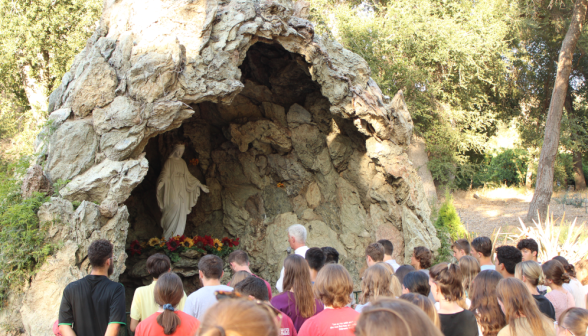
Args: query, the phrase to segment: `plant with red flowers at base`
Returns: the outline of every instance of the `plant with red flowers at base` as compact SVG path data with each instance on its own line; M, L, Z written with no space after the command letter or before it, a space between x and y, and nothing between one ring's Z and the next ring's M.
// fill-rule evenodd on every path
M195 250L203 254L213 254L222 258L228 255L235 250L239 245L239 238L232 239L225 237L220 240L207 235L203 236L196 236L193 238L189 238L182 235L173 237L167 239L155 237L146 242L133 241L129 250L131 256L140 255L143 250L153 249L164 253L169 256L172 262L176 262L180 260L180 253L189 250Z

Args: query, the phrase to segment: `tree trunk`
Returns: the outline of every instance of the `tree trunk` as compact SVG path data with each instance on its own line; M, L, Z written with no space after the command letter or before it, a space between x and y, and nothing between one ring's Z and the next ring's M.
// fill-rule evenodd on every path
M553 190L554 165L558 149L560 133L560 124L572 66L573 54L582 29L585 18L588 5L588 0L576 0L572 16L571 22L561 47L557 68L557 72L545 127L544 141L538 163L536 189L527 214L527 222L537 218L538 213L542 221L547 213L547 208L550 202Z
M575 190L582 190L586 188L586 182L583 170L582 159L582 152L578 151L574 151L573 154L573 175L575 183Z

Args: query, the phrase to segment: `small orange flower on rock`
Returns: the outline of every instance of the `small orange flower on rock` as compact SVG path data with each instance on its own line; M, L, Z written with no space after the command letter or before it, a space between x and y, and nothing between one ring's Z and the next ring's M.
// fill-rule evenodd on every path
M191 165L196 166L199 164L199 159L193 158L195 159L191 159L190 162Z
M277 183L277 187L280 188L284 188L284 184L282 183Z

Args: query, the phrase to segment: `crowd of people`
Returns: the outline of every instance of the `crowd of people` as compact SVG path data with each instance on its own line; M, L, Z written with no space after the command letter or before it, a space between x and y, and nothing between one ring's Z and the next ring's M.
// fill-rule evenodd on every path
M587 297L584 286L576 277L574 266L561 256L539 262L537 258L538 245L533 239L523 239L515 246L506 245L495 248L488 237L477 237L470 242L464 239L457 240L452 247L457 262L432 265L433 253L424 246L415 247L409 265L399 265L393 257L394 245L388 240L379 240L365 249L365 269L361 275L360 297L355 297L353 280L347 269L339 263L339 253L332 247L306 247L307 232L304 226L296 224L288 228L288 241L294 252L285 259L274 294L270 283L251 272L247 253L241 250L233 251L227 259L233 276L226 285L220 284L224 274L223 260L216 255L205 255L199 260L198 267L202 287L186 297L181 278L172 272L170 259L162 254L151 255L147 260L147 269L153 280L152 284L135 289L130 312L130 330L139 336L187 335L226 336L276 336L280 335L307 336L378 336L382 335L509 336L586 336L588 327ZM91 274L65 287L55 330L56 335L115 336L126 322L124 287L108 279L113 269L112 246L107 240L96 240L89 246L88 255L92 268Z

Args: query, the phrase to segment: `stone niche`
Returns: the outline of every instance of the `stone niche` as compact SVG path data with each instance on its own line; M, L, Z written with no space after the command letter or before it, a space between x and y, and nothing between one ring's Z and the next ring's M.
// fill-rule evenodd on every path
M364 250L369 243L384 237L393 240L397 261L404 262L415 246L424 245L435 251L440 245L430 219L430 211L421 180L406 153L414 128L402 92L387 98L371 78L367 62L335 41L315 35L312 23L307 20L308 5L287 0L176 0L106 0L99 26L49 99L51 127L43 130L35 145L44 177L52 184L60 180L67 183L51 201L40 207L39 221L50 228L46 239L61 247L43 263L22 295L14 296L0 315L0 322L29 335L50 335L65 285L89 273L87 249L91 241L102 237L113 242L115 269L112 279L124 283L129 303L135 288L149 281L144 265L147 255L127 257L129 242L161 235L160 213L155 200L155 181L175 142L186 142L185 159L193 175L210 187L210 194L202 194L188 218L186 234L241 237L241 248L250 253L253 270L275 285L288 247L285 229L295 223L305 224L309 232L308 246L334 246L358 287L360 271L365 267ZM188 293L198 288L197 259L186 256L173 267L183 277ZM43 181L38 167L34 173Z
M127 244L136 239L143 241L163 235L160 225L161 214L155 195L157 178L175 143L184 142L187 148L183 157L191 173L210 188L210 194L203 194L187 219L186 236L211 235L215 237L240 237L252 260L252 270L274 282L279 272L277 265L285 255L287 247L285 229L289 224L304 223L309 231L309 246L334 246L341 254L341 262L357 277L364 264L362 252L366 244L374 240L377 227L370 219L371 198L366 196L378 172L366 153L366 136L358 131L352 120L331 114L329 100L321 94L320 85L311 79L308 63L300 56L289 52L279 45L259 42L249 49L240 69L244 88L228 106L207 102L191 105L195 113L177 128L152 138L144 149L150 168L144 179L133 191L125 203L129 212L129 230ZM134 287L150 282L145 266L146 255L127 259L127 270L121 279L131 293ZM173 270L183 276L189 293L199 286L197 275L197 258L182 257ZM393 219L387 236L394 239L401 258L403 249L401 215ZM399 179L387 197L406 200L409 189Z

